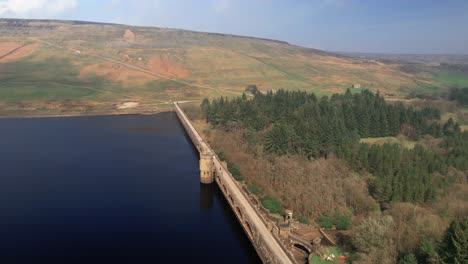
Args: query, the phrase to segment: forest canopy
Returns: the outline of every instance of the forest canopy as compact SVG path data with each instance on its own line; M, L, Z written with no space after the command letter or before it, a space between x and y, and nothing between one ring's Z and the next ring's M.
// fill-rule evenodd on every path
M200 105L215 147L223 151L229 165L236 168L236 179L247 181L250 187L278 204L294 209L307 223L311 216L319 226L327 228L346 229L352 228L351 249L359 260L371 263L385 259L389 263L437 263L443 260L465 259L466 244L462 237L466 234L467 207L464 201L468 168L468 136L452 118L441 120L441 113L437 108L409 107L399 103L388 104L381 95L366 90L353 94L349 89L346 93L320 97L308 92L281 90L264 94L252 89L253 97L205 99ZM410 147L395 143L370 144L372 138L401 138L412 143ZM368 237L378 239L375 245L365 245ZM464 225L452 225L446 230L450 222L462 219ZM458 238L456 250L452 250L453 240Z
M211 125L228 131L242 127L251 134L250 143L262 145L265 151L273 155L298 155L313 159L335 156L348 162L349 166L356 171L365 170L372 175L369 185L369 191L375 199L381 202L399 201L420 202L430 202L437 198L437 189L443 186L445 181L433 177L435 172L444 173L448 165L464 171L468 168L468 134L460 132L460 127L451 119L441 126L439 110L432 108L416 109L399 104L388 104L380 94L365 90L357 94L352 94L349 90L343 94L335 94L330 97L325 96L318 98L313 94L305 92L280 90L275 93L270 92L266 94L256 93L254 98L248 100L245 95L234 99L221 98L210 101L205 99L201 106L207 120ZM372 145L359 143L360 138L396 136L400 134L415 141L425 135L444 138L442 146L446 151L445 155L438 154L420 145L408 150L396 144Z

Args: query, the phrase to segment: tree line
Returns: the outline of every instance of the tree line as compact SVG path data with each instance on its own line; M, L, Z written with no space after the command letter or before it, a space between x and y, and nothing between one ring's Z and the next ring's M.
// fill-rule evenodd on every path
M442 182L436 181L433 176L434 172L444 172L449 165L463 171L468 168L468 133L460 133L460 127L451 119L443 125L440 124L440 111L433 108L416 109L399 104L388 104L380 94L365 90L357 94L352 94L349 90L343 94L335 94L330 97L325 96L318 98L313 94L301 91L290 91L280 90L275 93L263 94L256 92L254 98L249 99L245 96L229 99L223 97L210 101L205 99L201 106L208 122L212 125L227 130L244 129L246 134L253 134L249 143L263 145L263 150L274 155L298 155L313 159L335 156L346 161L356 171L364 170L371 174L369 192L380 202L400 201L419 202L428 202L437 198L437 188L442 186ZM435 137L445 137L441 145L446 151L445 155L436 154L432 151L419 145L410 150L403 148L396 144L372 145L358 143L360 138L394 136L402 134L411 139L416 140L426 133Z
M205 99L202 104L202 108L206 115L208 122L215 126L220 126L228 130L239 126L256 131L266 130L264 145L266 151L277 154L298 154L313 158L326 157L331 153L339 154L350 143L357 142L359 138L374 137L395 136L402 132L409 137L416 139L422 135L429 133L439 137L442 133L442 127L436 122L428 122L428 120L440 120L440 112L436 109L430 108L419 110L405 107L401 104L391 105L386 103L381 95L370 92L366 90L359 94L352 95L349 90L344 94L335 94L329 98L325 96L318 99L314 94L298 91L288 91L280 90L275 93L270 92L265 95L259 93L250 101L245 96L229 100L223 97L210 101Z
M468 106L468 87L464 88L454 88L450 89L448 97L448 99L452 101L456 101L462 105L464 106Z

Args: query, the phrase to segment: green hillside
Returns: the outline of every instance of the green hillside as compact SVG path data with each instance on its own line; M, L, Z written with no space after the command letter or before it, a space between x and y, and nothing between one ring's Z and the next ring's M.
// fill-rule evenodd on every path
M406 95L412 90L430 93L443 91L454 85L466 85L468 77L463 73L424 71L416 73L402 72L398 64L386 64L377 60L357 59L292 45L280 41L182 30L81 22L38 20L0 20L0 114L7 115L68 113L123 112L131 110L118 108L119 104L130 101L139 103L132 111L155 111L167 107L172 100L199 100L205 97L212 97L238 95L250 84L255 84L262 91L282 89L314 91L321 96L344 91L354 83L359 83L363 87L390 96Z

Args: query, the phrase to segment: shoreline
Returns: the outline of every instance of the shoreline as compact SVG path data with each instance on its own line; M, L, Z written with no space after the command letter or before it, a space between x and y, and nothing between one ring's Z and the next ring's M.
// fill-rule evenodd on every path
M171 108L166 109L162 109L154 111L143 111L137 112L139 111L131 112L107 112L85 113L74 113L52 114L43 114L45 115L38 114L22 115L18 115L4 116L0 115L0 119L16 119L39 118L49 118L72 117L85 117L104 116L108 116L131 115L151 115L166 112L171 112L175 110Z

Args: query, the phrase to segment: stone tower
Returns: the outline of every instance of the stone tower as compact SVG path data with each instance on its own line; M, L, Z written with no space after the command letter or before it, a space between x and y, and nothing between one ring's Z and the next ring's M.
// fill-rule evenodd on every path
M203 152L201 153L200 154L200 162L199 160L200 166L200 179L201 183L207 184L211 184L214 180L214 171L213 158L210 152Z

